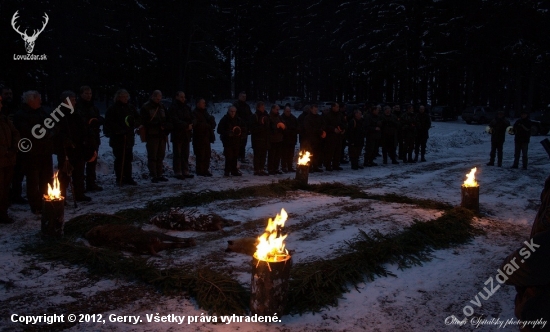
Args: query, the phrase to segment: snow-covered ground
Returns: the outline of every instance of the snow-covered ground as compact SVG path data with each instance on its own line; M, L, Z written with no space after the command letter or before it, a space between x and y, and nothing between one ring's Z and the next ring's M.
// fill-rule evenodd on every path
M107 280L91 276L82 267L42 261L22 253L21 245L39 240L40 220L25 206L16 205L9 209L16 222L11 225L0 225L0 328L7 331L40 330L35 326L10 323L11 315L84 314L92 308L108 319L110 314L133 316L139 315L143 322L136 325L121 322L81 323L69 328L74 331L110 330L117 331L195 330L206 331L426 331L463 330L493 331L497 327L488 325L458 327L445 325L445 319L452 315L463 319L463 306L472 305L475 317L498 318L503 321L513 318L514 288L504 285L487 300L481 300L481 309L470 303L483 288L486 280L495 274L502 260L527 238L539 204L539 196L547 174L548 157L539 142L544 137L533 137L530 145L528 170L510 169L513 157L513 136L506 136L503 168L485 166L489 158L490 138L482 126L455 122L433 122L425 163L386 165L354 171L344 164L344 171L309 174L309 183L336 181L359 186L368 193L396 193L411 197L432 199L456 205L460 204L460 185L471 168L477 166L476 178L480 184L480 206L485 217L475 219L476 224L486 230L486 235L476 237L471 243L434 252L434 260L402 271L391 265L386 267L398 277L382 277L350 288L338 305L321 313L281 317L281 323L238 323L224 324L198 323L148 323L146 314L200 316L202 312L191 298L162 295L145 285L120 279ZM377 229L384 233L401 230L415 220L427 220L439 217L442 212L406 205L362 199L339 198L299 191L278 199L257 197L231 201L219 201L199 207L199 211L216 213L243 222L272 217L283 207L290 213L287 228L296 230L287 237L287 247L294 250L295 263L327 256L357 234L357 230ZM183 191L220 190L266 183L294 176L286 175L263 177L252 176L251 164L241 165L244 177L224 178L221 141L213 143L212 178L197 177L183 181L171 178L168 183L151 184L147 178L145 143L137 143L134 149L133 174L140 186L120 188L114 185L113 156L105 137L101 147L98 168L99 183L105 191L90 194L94 201L80 204L78 208L66 207L65 220L89 212L112 213L130 207L143 207L148 200L175 195ZM228 238L221 236L209 240L199 232L170 232L174 235L197 237L198 247L162 252L156 263L165 266L185 264L224 264L244 286L250 283L250 259L243 255L224 252ZM172 152L166 152L166 175L171 176ZM40 327L44 330L57 330L55 324ZM250 231L242 230L241 236L255 236ZM220 120L225 111L215 114Z

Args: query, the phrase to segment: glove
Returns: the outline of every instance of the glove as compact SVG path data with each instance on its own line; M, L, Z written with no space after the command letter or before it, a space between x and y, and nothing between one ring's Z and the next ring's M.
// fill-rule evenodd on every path
M95 152L94 150L94 152L93 156L86 162L92 162L96 160L98 155L96 150Z
M280 122L278 123L277 124L277 128L283 129L283 131L286 127L284 123Z
M130 116L126 116L125 121L126 126L132 128L133 128L135 124L135 120L133 116L129 115Z
M90 118L88 121L88 125L92 126L93 125L97 125L99 122L100 121L96 118Z

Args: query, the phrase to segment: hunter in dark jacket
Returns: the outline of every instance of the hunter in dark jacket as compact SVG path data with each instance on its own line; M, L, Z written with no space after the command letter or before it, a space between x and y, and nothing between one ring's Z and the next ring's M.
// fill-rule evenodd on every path
M212 176L212 173L209 171L211 155L211 145L215 140L214 131L216 127L216 123L214 117L207 112L206 107L206 103L204 99L199 99L196 104L196 108L192 111L193 123L193 148L196 159L196 173L200 176Z
M57 156L58 166L59 171L58 175L60 186L62 196L67 197L67 189L72 178L75 200L78 201L91 201L91 198L85 195L85 177L84 175L86 162L96 158L98 145L94 133L87 130L86 122L79 113L74 111L76 103L76 96L74 92L70 91L66 91L61 94L61 102L70 103L70 107L64 106L59 109L64 115L57 125L59 130L54 140L55 145L54 149Z
M503 151L503 145L505 141L506 129L510 126L510 122L504 117L504 111L499 111L496 118L491 121L489 125L491 133L491 143L490 160L487 166L494 166L494 162L498 150L498 167L502 167Z
M270 145L268 151L268 174L272 175L281 174L283 173L278 169L281 163L281 157L283 138L284 132L286 127L279 113L279 105L273 104L270 111L269 115L270 131Z
M417 117L412 106L403 114L401 114L400 121L400 127L401 139L402 145L400 149L402 159L405 163L407 162L411 163L415 162L412 156L413 151L415 147L415 143L417 132Z
M387 165L388 154L393 164L400 164L396 159L396 152L395 154L397 139L397 133L399 129L399 124L396 117L392 113L391 106L385 106L384 110L384 114L380 117L381 123L382 147L383 163Z
M246 101L246 94L243 90L239 94L238 100L233 104L237 110L237 115L241 120L246 121L252 116L252 112L249 105ZM248 137L248 133L245 129L241 135L241 144L239 152L239 157L242 163L248 163L248 160L246 158L246 148Z
M167 112L163 104L161 103L162 95L161 91L155 90L152 94L150 100L143 105L140 112L141 123L146 129L146 136L147 138L146 145L148 160L148 165L149 175L153 183L164 182L169 180L163 174L163 162L165 155L168 134L172 128L172 124L168 121Z
M342 143L347 126L347 122L345 121L345 117L339 109L339 105L337 103L333 103L329 111L324 115L325 129L326 134L324 150L324 164L327 171L338 170L343 170L340 166L342 149Z
M431 127L431 120L429 114L425 112L425 108L422 104L419 108L419 112L417 115L417 126L415 148L415 157L414 162L418 161L418 155L420 150L421 157L421 161L424 162L426 161L425 157L427 141L429 137L429 130Z
M311 155L310 162L310 172L323 172L322 168L320 168L323 160L323 153L322 149L324 140L326 136L324 119L322 115L318 113L318 106L315 104L311 104L309 113L304 120L304 139L303 144L305 148L305 151L310 151Z
M524 246L507 257L501 266L499 274L499 283L505 282L506 284L515 286L517 293L515 299L515 316L522 321L533 321L541 319L547 322L550 320L550 176L545 181L544 189L541 194L541 203L531 230L530 239L524 242ZM540 331L541 327L526 326L522 331ZM550 330L548 324L544 330Z
M382 123L379 114L379 108L374 106L366 116L364 122L366 138L366 142L364 160L364 166L370 167L378 165L374 161L381 138L381 129Z
M41 95L36 91L28 91L23 94L23 104L21 109L14 115L14 125L18 130L22 139L28 139L32 146L28 152L17 154L21 160L24 173L27 179L27 197L32 213L39 214L42 210L42 195L47 193L48 183L52 183L53 173L53 165L52 161L53 147L53 138L58 130L55 125L50 129L45 127L44 122L46 118L52 118L41 108Z
M92 97L92 89L88 86L82 86L80 89L80 97L77 102L75 107L78 114L82 117L85 122L85 129L94 139L94 144L97 148L96 154L100 155L98 150L101 143L100 136L101 131L100 127L104 125L105 118L101 116L97 107L95 107ZM97 158L90 162L86 162L85 170L86 174L86 191L91 192L96 191L100 191L103 189L96 182L97 178L96 174Z
M256 105L256 113L249 118L248 126L251 137L251 141L254 154L254 175L258 175L263 176L268 175L265 171L265 164L268 150L270 146L270 131L271 133L269 116L265 111L265 106L264 102L260 101Z
M359 157L364 145L365 137L365 130L364 121L361 110L357 109L354 114L350 119L348 123L347 136L348 147L351 164L351 169L354 170L362 169L363 167L359 165Z
M523 165L523 169L526 170L528 162L528 146L530 141L531 131L531 123L528 112L524 110L522 110L520 117L515 123L513 127L515 135L515 139L514 140L515 144L514 161L512 168L518 168L520 153L521 151Z
M242 176L242 173L237 168L237 163L239 154L239 150L241 146L241 138L244 126L244 122L236 115L237 111L235 107L230 106L227 113L220 121L217 130L224 147L225 165L224 172L224 176L229 176L230 174L234 176Z
M114 166L116 177L116 183L120 185L126 184L133 185L138 185L132 178L133 147L135 143L135 130L140 126L140 116L134 106L128 103L129 98L129 94L126 90L122 89L116 92L114 99L114 104L107 109L105 117L104 133L109 138L109 144L112 148L115 159Z
M13 219L8 216L7 212L9 205L9 200L10 186L16 161L17 147L20 137L18 131L2 110L2 97L0 97L0 224L13 223Z
M189 160L191 136L193 128L191 110L185 102L185 94L181 91L177 91L175 99L168 111L168 118L173 127L171 134L171 140L173 148L173 167L175 178L180 179L193 178L194 176L189 173Z
M286 173L287 172L295 172L295 169L293 167L293 163L295 148L297 142L298 126L298 121L296 117L291 113L290 107L285 107L284 113L281 117L283 122L285 125L285 129L283 133L282 153L281 155L282 171Z

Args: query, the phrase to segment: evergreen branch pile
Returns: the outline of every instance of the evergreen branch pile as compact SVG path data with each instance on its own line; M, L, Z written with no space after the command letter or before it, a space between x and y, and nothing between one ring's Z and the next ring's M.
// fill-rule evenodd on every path
M122 253L104 249L87 247L66 239L57 241L53 240L45 241L26 246L24 249L32 253L37 254L50 261L62 261L72 264L86 266L91 274L99 276L123 278L130 280L135 280L143 282L152 286L166 294L180 294L184 293L196 299L200 308L219 315L244 314L248 305L249 293L240 283L226 274L220 273L208 268L193 269L187 266L167 269L160 269L146 259L139 256L126 257Z
M349 247L347 252L335 258L320 260L296 265L292 268L289 295L289 313L317 312L329 306L336 306L343 293L348 291L348 285L355 285L366 280L371 281L377 276L383 276L394 275L382 265L389 263L397 264L401 270L431 260L431 251L441 249L468 242L474 236L484 232L472 225L473 215L471 211L461 208L453 208L437 219L425 222L417 222L398 233L384 235L377 231L372 231L368 234L361 231L357 239L348 243Z

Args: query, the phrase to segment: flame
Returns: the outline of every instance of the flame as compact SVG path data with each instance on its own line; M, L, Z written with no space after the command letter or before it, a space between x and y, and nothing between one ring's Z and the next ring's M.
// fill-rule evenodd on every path
M46 200L60 200L64 198L61 196L60 185L58 178L58 172L56 172L54 176L53 187L48 183L48 191L47 195L43 195Z
M470 173L466 175L467 179L464 181L463 186L466 187L475 187L479 186L476 180L475 179L475 174L477 170L477 169L475 166L470 172Z
M297 165L306 165L309 163L311 155L310 152L306 151L300 151Z
M269 218L268 224L264 233L258 238L259 242L257 249L254 255L259 261L275 262L284 261L289 258L288 252L285 248L284 240L286 239L287 235L280 235L279 230L283 227L288 216L286 211L282 208L280 214L277 214L274 220Z

